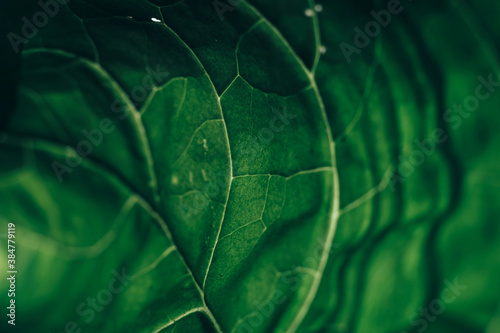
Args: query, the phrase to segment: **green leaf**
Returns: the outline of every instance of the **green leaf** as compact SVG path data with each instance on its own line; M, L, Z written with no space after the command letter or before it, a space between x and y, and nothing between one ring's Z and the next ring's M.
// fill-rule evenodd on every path
M307 71L279 33L250 6L244 10L245 21L237 25L207 23L195 29L214 36L184 35L191 23L177 20L190 8L197 8L192 15L214 17L213 9L180 4L167 7L152 7L146 16L162 18L160 23L125 16L76 1L73 6L60 8L61 12L24 50L19 105L4 135L2 149L5 160L13 155L11 182L4 186L3 215L16 222L25 272L19 273L20 299L33 299L19 306L19 322L32 315L41 330L63 330L66 320L74 320L79 328L106 331L154 331L162 329L217 331L239 330L258 305L273 297L274 290L283 289L283 301L258 329L285 328L293 323L298 313L304 316L314 297L326 263L326 251L309 267L295 267L302 259L312 255L318 241L331 243L336 222L334 157L331 150L332 139L317 91ZM135 278L119 294L108 293L106 287L120 269ZM218 43L218 34L223 44L216 55L206 52L206 43ZM217 68L222 56L232 56L235 67ZM130 3L129 14L149 8L143 3ZM68 35L59 31L64 24L73 27L69 38L78 42L68 44ZM42 291L29 280L35 274L42 276ZM280 68L264 63L269 56ZM267 47L269 52L263 55L255 46ZM303 271L307 274L301 280L297 276ZM97 298L97 306L92 305L92 298Z
M16 83L2 94L6 101L0 137L0 221L16 224L16 327L4 323L9 331L84 332L408 332L424 327L429 332L494 332L498 318L499 230L495 222L499 214L497 149L500 145L497 83L500 71L495 43L500 36L487 0L468 5L461 2L400 2L401 10L362 47L356 44L354 27L364 27L390 5L386 2L242 1L121 1L73 0L66 5L49 1L52 7L12 5L7 10L15 17L25 15L31 23L37 11L52 11L23 46L22 51L3 64ZM456 103L467 103L479 84L487 95L474 112L446 113ZM451 283L466 286L438 315L431 311ZM347 60L341 43L350 43L358 49ZM11 30L22 35L24 26L8 20ZM418 312L430 308L433 321ZM8 280L2 279L1 286L8 291ZM1 270L10 270L2 259Z

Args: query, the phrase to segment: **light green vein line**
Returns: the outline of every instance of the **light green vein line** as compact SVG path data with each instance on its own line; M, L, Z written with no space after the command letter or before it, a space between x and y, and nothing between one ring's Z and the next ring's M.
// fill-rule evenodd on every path
M340 214L341 216L355 209L374 197L379 193L386 189L391 179L391 175L394 170L394 166L390 166L384 174L378 185L374 187L369 190L364 194L357 199L352 202L341 209Z
M249 222L241 226L240 226L232 231L230 233L219 239L219 241L221 241L226 238L230 236L239 230L246 227L250 225L258 222L262 220L259 217L259 219Z
M204 308L203 307L199 307L190 310L185 313L182 314L173 319L172 319L165 325L159 327L154 331L151 333L157 333L174 324L183 318L184 318L194 313L199 312L204 312Z
M357 125L366 106L366 102L372 91L375 75L376 70L378 66L377 57L380 43L376 41L375 52L374 56L375 58L373 62L370 66L366 79L365 84L361 98L361 100L359 101L355 115L351 121L345 129L336 139L338 141L347 136L355 127Z
M98 256L114 241L118 233L117 230L121 229L123 226L129 213L138 200L135 195L131 195L123 205L121 209L108 232L102 236L99 240L92 245L88 246L73 246L64 244L59 241L38 233L32 231L28 229L23 229L22 232L25 237L24 242L22 240L23 246L51 254L56 255L69 260L84 259L90 259Z
M160 256L149 265L142 269L134 275L134 278L138 278L143 276L155 269L163 260L173 252L177 250L177 248L173 245L169 247L160 255Z

